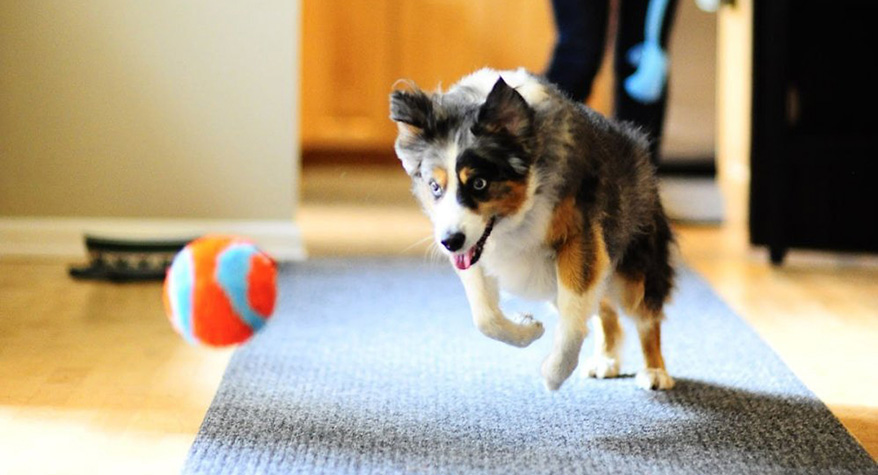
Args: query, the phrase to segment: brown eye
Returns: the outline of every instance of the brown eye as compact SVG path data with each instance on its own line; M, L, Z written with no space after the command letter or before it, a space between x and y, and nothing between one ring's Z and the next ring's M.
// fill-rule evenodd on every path
M477 178L473 180L472 185L475 190L479 191L484 190L487 186L487 181L483 178Z
M435 198L437 198L441 197L443 191L441 185L435 180L430 180L429 185L432 193Z

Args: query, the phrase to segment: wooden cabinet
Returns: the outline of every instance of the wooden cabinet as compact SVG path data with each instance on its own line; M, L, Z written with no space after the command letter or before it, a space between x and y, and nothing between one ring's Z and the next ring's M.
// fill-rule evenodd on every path
M398 12L392 0L305 0L303 4L301 90L301 129L303 149L314 148L350 148L373 147L385 141L388 134L387 92L393 81L397 40L391 27Z
M301 90L301 123L302 145L305 152L316 150L352 150L374 151L391 149L396 130L388 118L388 96L395 81L402 78L414 80L421 88L430 90L440 85L449 86L466 74L485 66L501 69L512 69L522 66L541 73L548 63L555 35L550 0L303 0L303 38ZM594 101L593 106L605 112L609 109L608 99ZM596 89L600 89L607 79L599 78ZM596 98L609 97L605 94L595 94Z

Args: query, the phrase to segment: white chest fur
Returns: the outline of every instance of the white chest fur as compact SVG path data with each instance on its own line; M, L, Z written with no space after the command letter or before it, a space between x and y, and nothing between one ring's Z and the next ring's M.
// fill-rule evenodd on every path
M493 233L486 243L481 262L486 273L497 278L501 290L523 298L535 300L554 300L557 290L555 262L555 252L544 244L550 222L553 207L548 200L537 200L523 218L509 222L498 222Z

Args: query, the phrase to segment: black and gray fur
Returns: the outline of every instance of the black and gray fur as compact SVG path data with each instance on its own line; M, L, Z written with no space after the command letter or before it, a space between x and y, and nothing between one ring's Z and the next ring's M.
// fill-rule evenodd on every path
M500 78L485 101L470 87L457 87L447 93L429 95L419 89L412 92L396 91L391 95L391 118L424 131L414 136L401 136L396 145L397 152L412 175L418 174L422 168L429 168L438 158L431 155L439 142L456 141L461 151L458 168L477 161L496 178L503 180L524 180L528 168L533 167L539 178L539 187L535 192L557 201L573 195L586 223L599 222L610 257L618 272L632 276L643 275L645 282L645 301L653 311L659 311L671 292L674 275L670 253L673 236L659 198L655 170L649 159L649 141L634 125L612 121L585 105L571 101L555 86L534 75L539 79L548 97L533 108ZM471 206L474 198L463 193L458 199ZM486 129L502 129L501 133L487 134Z
M420 90L396 91L391 96L391 118L401 126L395 149L412 179L414 190L430 215L433 202L447 206L451 197L443 196L430 174L446 168L458 209L469 209L483 221L476 234L481 236L473 262L478 259L484 244L486 264L477 273L493 274L504 288L504 273L535 274L534 278L518 275L510 291L526 297L557 299L562 319L554 351L543 365L548 389L557 389L575 368L584 334L579 322L587 317L580 309L596 309L606 286L600 282L618 281L615 301L636 318L647 363L644 387L668 389L674 384L665 371L660 349L660 322L673 285L674 273L671 263L672 232L660 202L655 171L649 159L649 141L636 127L607 119L585 105L574 102L543 79L520 70L504 73L518 85L511 87L497 71L484 70L467 77L447 92L428 94ZM523 347L543 333L541 327L526 338L502 315L496 317L496 304L473 306L477 326L490 337ZM471 302L481 302L490 292L483 279L469 274L460 274ZM600 311L605 332L619 333L614 310L602 303ZM563 283L566 301L582 298L582 303L571 306L565 317L559 297ZM434 189L433 195L423 192L426 179ZM516 248L504 255L502 247ZM612 359L612 350L602 356ZM472 224L469 217L460 220ZM547 263L555 263L550 272Z

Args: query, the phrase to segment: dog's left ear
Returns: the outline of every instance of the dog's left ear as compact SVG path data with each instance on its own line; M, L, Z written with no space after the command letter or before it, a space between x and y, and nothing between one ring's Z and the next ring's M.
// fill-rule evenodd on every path
M533 111L522 96L505 82L501 77L497 81L488 95L485 102L479 109L477 122L472 130L475 135L504 133L519 138L526 136L530 132L533 121Z

